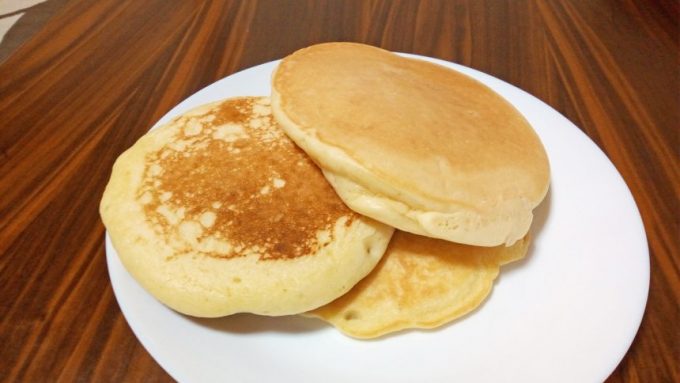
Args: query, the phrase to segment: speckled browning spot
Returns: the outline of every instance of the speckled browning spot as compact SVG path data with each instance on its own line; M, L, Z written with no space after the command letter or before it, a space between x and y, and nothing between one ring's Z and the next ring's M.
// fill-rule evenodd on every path
M137 194L147 217L154 227L180 254L195 251L214 257L227 258L256 254L263 260L294 258L314 253L332 240L332 228L337 221L343 219L347 225L357 217L340 200L312 161L284 135L271 116L267 98L243 98L223 102L206 114L198 116L183 116L174 122L177 131L171 142L156 152L148 154L143 183Z

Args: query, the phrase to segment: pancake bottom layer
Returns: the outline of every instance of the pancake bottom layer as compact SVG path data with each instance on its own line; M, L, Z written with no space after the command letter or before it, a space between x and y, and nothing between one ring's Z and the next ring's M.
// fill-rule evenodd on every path
M467 314L479 306L489 294L501 265L523 258L528 250L529 241L526 237L510 247L479 247L458 244L397 231L381 261L371 273L346 294L329 304L303 315L324 319L347 335L358 338L373 338L403 329L416 328L434 328Z

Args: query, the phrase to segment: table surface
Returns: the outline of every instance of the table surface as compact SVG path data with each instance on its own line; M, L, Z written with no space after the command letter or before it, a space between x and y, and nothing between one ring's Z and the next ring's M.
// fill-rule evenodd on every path
M679 3L672 0L637 4L633 1L373 1L240 1L98 0L66 2L47 22L0 65L0 351L0 380L157 381L171 380L137 341L122 315L112 292L105 261L104 232L97 208L114 160L174 105L201 88L238 70L282 57L299 48L325 41L358 41L392 50L436 57L469 66L509 82L538 97L573 121L609 156L629 186L641 212L650 245L651 285L646 313L632 347L607 382L679 382L677 363L680 358L680 285L678 128L680 123Z

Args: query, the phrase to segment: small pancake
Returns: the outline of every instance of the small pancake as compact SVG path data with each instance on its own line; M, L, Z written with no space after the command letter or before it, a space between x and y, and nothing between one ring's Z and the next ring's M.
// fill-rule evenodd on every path
M523 258L527 252L529 241L527 237L510 246L486 247L470 246L396 231L383 258L373 271L346 294L331 303L303 315L320 318L332 324L345 334L357 338L373 338L403 329L416 328L434 328L467 314L479 306L491 291L494 279L498 276L501 265Z
M266 315L287 315L313 309L340 296L371 271L383 254L393 232L392 228L356 214L345 206L310 159L286 137L272 118L268 98L246 97L217 102L191 110L167 124L151 131L118 158L101 202L100 212L119 257L128 271L142 286L163 303L179 312L200 317L217 317L239 312L249 312Z
M336 191L349 207L360 213L405 231L455 242L483 246L510 245L527 234L532 218L532 210L545 196L549 183L549 167L547 157L539 138L525 119L511 104L482 83L459 72L428 62L406 58L378 48L355 43L326 43L305 48L283 59L272 77L272 109L275 117L289 136L317 162Z

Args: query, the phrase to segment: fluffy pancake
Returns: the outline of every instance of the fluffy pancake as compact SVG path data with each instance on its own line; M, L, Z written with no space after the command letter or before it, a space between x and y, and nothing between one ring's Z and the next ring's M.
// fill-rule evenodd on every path
M160 301L179 312L199 317L217 317L239 312L249 312L267 315L283 315L303 312L327 303L341 295L372 270L384 252L392 233L392 228L356 214L344 205L311 160L286 137L272 118L268 98L234 98L199 107L148 133L118 158L101 202L100 213L123 265L140 284Z
M469 246L397 231L381 261L371 273L346 294L329 304L305 314L325 320L347 335L358 338L372 338L407 328L433 328L460 317L478 307L489 294L501 265L523 258L528 250L528 238L521 239L511 246L485 247Z
M527 234L532 218L532 210L545 196L549 183L549 166L545 151L537 135L519 112L499 95L473 78L435 64L403 57L375 47L351 43L326 43L305 48L283 59L272 77L272 109L275 117L287 134L319 164L336 191L349 207L360 213L405 231L461 243L483 246L510 245Z

